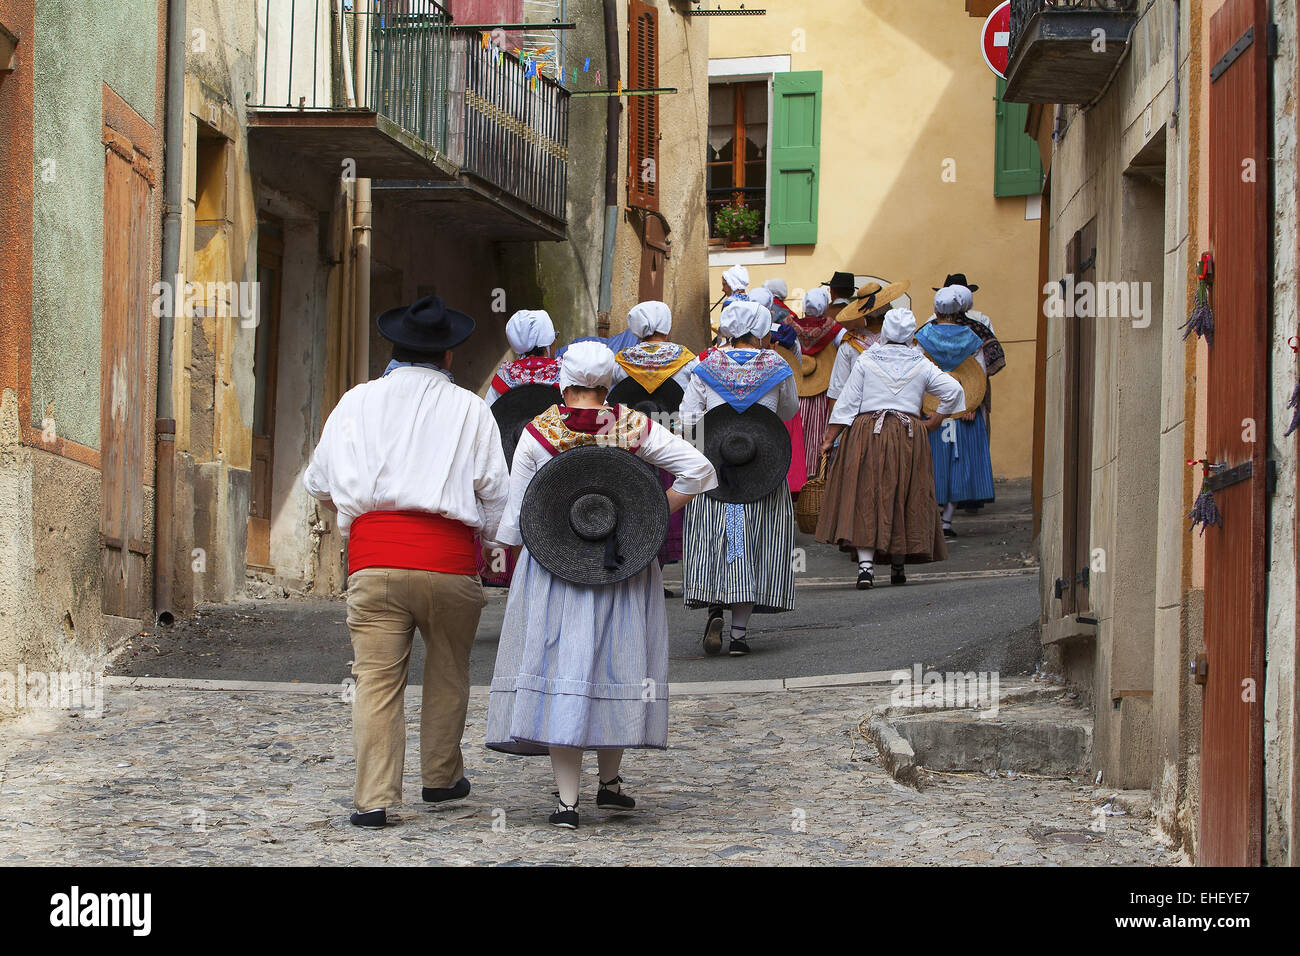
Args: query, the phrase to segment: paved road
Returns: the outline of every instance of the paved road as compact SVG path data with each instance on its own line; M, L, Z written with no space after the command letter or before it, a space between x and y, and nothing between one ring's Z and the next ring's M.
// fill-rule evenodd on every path
M909 585L858 592L853 587L855 564L839 551L799 535L807 566L800 576L796 610L782 615L755 615L750 632L754 653L746 658L705 658L699 641L706 614L682 608L679 568L670 568L664 577L678 597L668 599L671 681L770 679L908 668L914 664L1000 670L1008 674L1031 671L1039 645L1030 627L1038 616L1037 574L1025 565L1029 546L1028 490L1023 483L1002 483L998 503L977 518L958 517L959 533L947 562L909 570ZM124 675L334 683L348 677L352 655L342 600L260 600L208 607L167 631L139 636L111 672ZM483 615L471 661L471 681L477 685L489 684L505 605L505 592L493 589ZM419 683L423 657L422 642L415 641L410 682Z

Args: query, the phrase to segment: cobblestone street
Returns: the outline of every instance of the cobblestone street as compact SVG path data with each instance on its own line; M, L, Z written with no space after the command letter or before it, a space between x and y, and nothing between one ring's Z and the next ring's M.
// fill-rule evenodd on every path
M924 773L920 791L894 781L856 730L863 715L889 695L889 685L673 696L669 751L629 753L622 773L642 810L620 815L594 809L595 759L584 764L583 827L574 833L547 826L553 784L548 761L498 755L482 747L486 696L477 691L471 701L465 744L466 769L475 789L465 802L435 811L418 803L418 698L407 692L406 798L399 825L380 831L359 831L348 824L353 768L349 710L337 693L109 687L100 719L48 712L6 724L0 739L0 863L184 865L475 864L811 864L1178 865L1182 858L1158 844L1138 793L1132 813L1106 818L1105 832L1095 832L1096 808L1111 794L1086 780Z

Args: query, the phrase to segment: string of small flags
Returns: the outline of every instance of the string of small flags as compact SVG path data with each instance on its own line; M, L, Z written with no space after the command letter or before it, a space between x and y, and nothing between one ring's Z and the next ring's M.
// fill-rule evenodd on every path
M517 47L506 48L499 38L494 38L492 33L485 31L481 33L481 48L489 53L495 67L501 67L507 52L517 56L525 69L523 78L529 81L530 89L535 89L538 78L545 78L548 70L561 87L572 87L572 96L636 96L668 94L678 92L674 87L659 87L648 89L625 89L621 78L616 81L616 87L612 90L603 87L601 70L598 65L593 71L591 57L585 57L580 70L576 65L567 72L560 67L558 61L558 51L546 46L533 51ZM582 77L591 77L591 89L579 90Z

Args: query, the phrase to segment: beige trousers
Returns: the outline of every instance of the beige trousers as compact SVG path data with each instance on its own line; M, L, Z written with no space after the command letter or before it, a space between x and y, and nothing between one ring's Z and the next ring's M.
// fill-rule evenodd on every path
M369 568L350 575L347 593L347 619L354 651L353 675L356 680L353 713L356 760L355 807L362 811L400 806L406 737L404 697L414 630L418 628L427 648L423 673L420 748L423 787L449 788L464 776L460 743L464 730L469 691L469 658L478 623L486 598L478 577L416 570Z

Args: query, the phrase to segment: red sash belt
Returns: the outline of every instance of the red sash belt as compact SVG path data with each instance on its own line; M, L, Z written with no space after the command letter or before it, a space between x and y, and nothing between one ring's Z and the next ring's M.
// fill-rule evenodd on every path
M476 575L477 571L473 530L461 522L434 513L406 511L376 511L359 515L351 524L348 549L349 574L371 567L424 570L452 574Z

